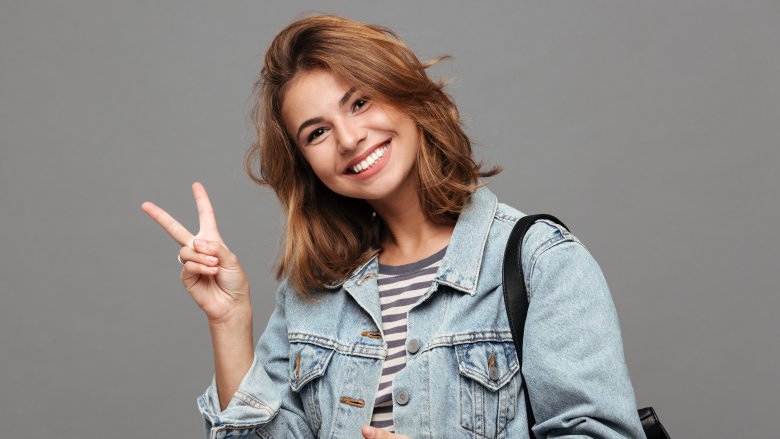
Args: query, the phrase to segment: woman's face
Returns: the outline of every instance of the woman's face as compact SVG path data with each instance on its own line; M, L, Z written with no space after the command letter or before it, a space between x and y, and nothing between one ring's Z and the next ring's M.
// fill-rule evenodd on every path
M409 200L406 196L415 191L412 175L419 145L419 132L413 120L392 106L375 101L364 95L360 89L341 82L324 69L297 73L283 96L282 114L287 130L319 179L329 188L340 195L373 201Z

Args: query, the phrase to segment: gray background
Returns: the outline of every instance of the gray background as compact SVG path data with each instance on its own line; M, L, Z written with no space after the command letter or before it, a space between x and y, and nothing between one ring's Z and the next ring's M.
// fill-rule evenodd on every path
M654 405L674 437L775 437L780 364L778 275L780 158L780 5L777 1L533 2L408 2L269 5L261 2L2 1L0 18L0 436L9 438L156 437L202 437L202 425L194 400L212 378L212 358L207 322L178 281L177 245L139 209L144 200L154 201L197 232L197 217L189 185L198 179L209 189L223 236L250 273L257 338L270 314L276 283L271 274L283 221L272 191L254 186L242 172L241 161L252 134L247 118L249 92L270 38L299 13L308 10L330 11L393 27L423 59L448 52L456 58L434 68L432 74L455 79L450 89L466 119L480 157L507 169L490 184L501 200L527 212L551 212L565 221L592 251L604 270L619 312L627 357L639 405Z

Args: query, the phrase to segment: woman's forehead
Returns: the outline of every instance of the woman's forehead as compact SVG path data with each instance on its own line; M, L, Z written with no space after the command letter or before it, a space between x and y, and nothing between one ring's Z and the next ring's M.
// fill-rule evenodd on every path
M281 104L282 116L287 125L298 123L309 118L322 116L320 113L338 109L344 102L342 101L345 95L355 88L326 70L319 69L299 72L288 84L281 97Z

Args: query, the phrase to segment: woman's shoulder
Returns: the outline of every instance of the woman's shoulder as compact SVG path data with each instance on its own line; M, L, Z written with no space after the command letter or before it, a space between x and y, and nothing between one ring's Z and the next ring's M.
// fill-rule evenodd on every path
M611 297L601 267L583 243L563 225L546 219L537 220L529 229L522 242L521 255L523 272L529 297L534 296L540 291L545 291L544 295L550 299L549 304L570 303L593 303L611 304ZM500 243L505 246L512 228L525 214L510 206L498 202L493 227L502 231L496 233L496 237L501 236ZM555 291L556 295L550 292Z
M557 259L573 251L589 256L588 252L580 240L564 226L547 219L542 219L535 222L528 230L522 242L521 254L523 267L530 273L536 266L541 257L555 249L554 253L558 258L545 258L555 265ZM494 216L494 226L497 230L496 239L505 244L514 225L527 214L505 203L498 203Z
M562 225L547 219L542 219L537 221L530 227L525 236L523 242L523 247L524 253L529 250L535 252L564 241L574 241L581 244L578 238ZM528 215L509 205L498 202L494 216L494 221L505 224L500 227L508 240L508 235L516 222Z

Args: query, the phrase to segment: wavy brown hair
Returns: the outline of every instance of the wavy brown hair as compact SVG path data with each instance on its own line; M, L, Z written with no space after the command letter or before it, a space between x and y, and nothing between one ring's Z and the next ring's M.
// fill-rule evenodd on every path
M420 133L416 172L421 207L427 218L437 224L453 225L473 192L480 185L479 178L497 174L501 170L498 166L483 172L481 163L473 161L471 143L464 132L455 103L444 91L444 82L430 80L425 70L446 56L423 64L391 29L332 15L319 15L300 19L291 23L276 36L266 53L263 66L252 93L253 103L251 115L258 136L245 155L245 170L254 182L272 187L286 211L286 230L283 254L277 268L276 279L286 278L298 292L304 294L341 283L358 267L377 254L387 231L366 201L342 196L333 192L318 179L298 149L282 118L282 101L286 88L298 73L322 68L346 84L355 85L370 98L394 106L414 120Z

